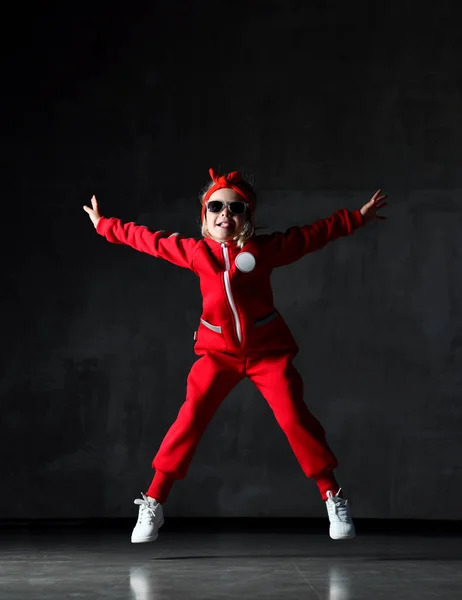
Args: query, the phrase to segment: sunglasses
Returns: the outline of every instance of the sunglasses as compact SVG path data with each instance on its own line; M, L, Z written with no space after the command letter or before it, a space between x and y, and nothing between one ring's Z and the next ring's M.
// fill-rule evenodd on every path
M240 201L226 202L215 200L211 200L206 203L207 210L212 213L219 213L224 209L225 205L230 211L234 215L243 215L248 207L248 203Z

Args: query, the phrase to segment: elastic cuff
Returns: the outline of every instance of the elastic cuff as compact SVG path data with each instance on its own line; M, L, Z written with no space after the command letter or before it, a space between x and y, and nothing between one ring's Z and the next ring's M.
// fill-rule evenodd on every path
M352 220L355 229L359 228L365 224L365 221L360 209L358 209L349 213Z
M109 219L103 216L101 216L98 221L96 228L95 228L97 233L104 236L106 232L109 220Z
M168 475L156 469L156 472L150 486L145 495L154 498L159 502L163 504L167 499L175 480Z
M318 477L316 477L315 480L321 494L321 496L324 501L327 500L327 493L330 489L334 495L338 492L339 488L337 481L333 472L331 472Z

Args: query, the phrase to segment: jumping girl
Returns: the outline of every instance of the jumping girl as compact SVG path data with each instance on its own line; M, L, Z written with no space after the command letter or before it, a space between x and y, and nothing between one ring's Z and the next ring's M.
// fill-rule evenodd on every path
M187 380L186 399L153 460L155 474L149 489L134 503L139 505L138 519L130 540L134 543L154 541L163 522L163 507L174 482L185 477L197 446L206 428L220 404L241 379L248 377L263 395L271 408L306 476L315 480L326 506L330 523L330 536L334 539L351 539L356 535L348 500L344 499L334 474L338 462L328 445L323 427L307 408L303 398L303 382L293 363L298 347L285 321L274 306L270 277L273 269L289 264L318 249L339 237L348 235L372 220L386 218L376 212L388 204L379 189L361 209L350 212L344 208L310 225L292 227L284 232L256 236L254 222L256 195L252 186L237 171L222 176L210 168L211 183L201 197L202 211L202 239L186 238L179 234L162 231L153 232L146 227L101 216L95 195L91 200L92 208L84 206L98 233L114 244L124 244L193 271L199 278L203 301L203 309L195 339L195 353L200 357L193 365Z

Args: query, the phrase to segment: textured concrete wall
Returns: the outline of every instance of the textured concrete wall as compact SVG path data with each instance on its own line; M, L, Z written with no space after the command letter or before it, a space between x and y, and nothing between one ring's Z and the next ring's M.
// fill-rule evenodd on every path
M8 92L2 100L6 116L4 160L11 166L3 217L0 462L2 477L0 518L127 516L135 513L132 501L151 480L151 459L183 401L186 376L194 359L192 335L201 309L196 276L128 248L112 246L96 235L82 207L95 192L104 214L190 235L198 235L198 189L206 183L208 166L226 170L241 169L255 177L260 196L258 223L270 231L313 221L343 207L360 208L380 186L389 194L388 222L375 223L273 274L275 300L302 347L296 363L306 382L306 402L323 424L341 463L337 473L359 517L404 518L461 518L457 504L446 500L461 493L462 446L461 197L461 42L449 3L421 7L418 15L409 8L370 3L251 2L238 10L235 3L169 3L131 16L107 10L90 17L65 18L64 8L20 23L21 39L4 60ZM326 512L314 484L305 478L262 396L245 381L225 401L202 440L187 478L175 486L168 503L170 516L322 516Z

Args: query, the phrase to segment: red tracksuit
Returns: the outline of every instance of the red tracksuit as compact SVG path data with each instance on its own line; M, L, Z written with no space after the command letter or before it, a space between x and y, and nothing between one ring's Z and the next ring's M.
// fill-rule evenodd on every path
M285 321L274 306L270 277L274 268L289 264L341 236L349 235L364 223L360 210L352 212L342 208L328 218L306 226L289 228L285 233L278 232L268 235L254 235L241 250L234 242L218 243L209 238L198 240L162 231L152 232L148 228L114 218L100 218L96 231L112 243L131 245L135 249L192 270L199 277L203 301L203 309L196 337L195 351L200 357L193 366L188 376L186 398L173 425L167 433L153 461L157 476L146 494L164 502L174 480L184 478L201 437L217 408L236 384L244 377L250 378L266 399L285 434L306 476L315 478L324 500L328 489L338 489L333 472L338 463L327 443L323 428L304 403L302 379L292 363L298 347Z

